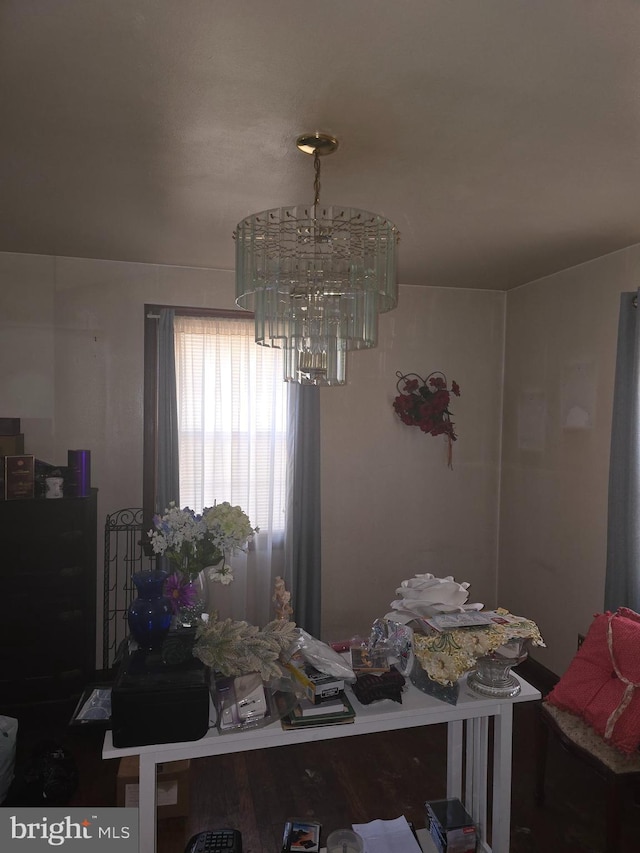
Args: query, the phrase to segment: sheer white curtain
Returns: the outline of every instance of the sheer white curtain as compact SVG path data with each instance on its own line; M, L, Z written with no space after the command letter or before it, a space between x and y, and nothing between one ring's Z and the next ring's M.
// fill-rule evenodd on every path
M286 503L287 424L287 383L283 382L280 350L256 346L253 318L177 316L174 324L180 472L180 504L200 512L203 508L225 500L242 508L260 531L251 543L247 554L238 554L231 561L235 579L227 588L216 582L209 585L210 601L222 619L229 616L263 626L271 617L274 576L284 575L284 550Z

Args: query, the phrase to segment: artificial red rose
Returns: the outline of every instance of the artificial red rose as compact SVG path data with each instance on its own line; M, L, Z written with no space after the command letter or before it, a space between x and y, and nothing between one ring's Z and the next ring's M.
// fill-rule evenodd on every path
M394 399L393 404L395 410L403 422L408 425L415 425L415 418L413 410L414 405L412 396L402 394Z
M448 407L450 398L447 390L439 390L431 395L431 402L433 410L440 415L444 414Z
M432 417L435 413L435 408L432 406L431 399L420 404L418 408L419 416L421 418L427 419Z
M398 373L399 383L404 380L403 390L393 401L393 407L404 424L418 426L421 431L434 436L445 435L449 442L449 466L451 466L451 443L457 439L449 411L450 395L460 396L460 389L457 382L452 382L450 392L447 388L446 378L440 375L431 375L424 381L419 378L406 378Z

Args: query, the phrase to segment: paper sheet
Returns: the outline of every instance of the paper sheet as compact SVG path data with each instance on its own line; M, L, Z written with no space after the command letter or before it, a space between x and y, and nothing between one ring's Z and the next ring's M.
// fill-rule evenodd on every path
M393 820L382 820L378 819L364 824L354 824L353 829L365 840L365 853L421 853L421 849L405 817L402 816Z

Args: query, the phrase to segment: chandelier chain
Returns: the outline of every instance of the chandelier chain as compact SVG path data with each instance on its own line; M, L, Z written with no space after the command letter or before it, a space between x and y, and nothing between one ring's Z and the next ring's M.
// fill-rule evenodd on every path
M320 157L317 151L314 154L314 168L315 172L314 187L314 208L317 208L319 202L320 188L320 172L321 166L320 161Z

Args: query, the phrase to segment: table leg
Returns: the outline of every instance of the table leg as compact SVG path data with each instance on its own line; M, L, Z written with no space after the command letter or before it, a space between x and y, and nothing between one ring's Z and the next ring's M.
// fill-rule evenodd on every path
M473 728L473 746L471 772L472 784L471 812L477 825L481 841L486 843L487 819L487 787L488 783L487 774L488 738L489 718L483 717L469 721Z
M473 817L477 827L480 842L478 849L487 853L493 853L487 842L488 744L489 717L480 717L448 724L447 796L459 798ZM462 782L464 776L464 797Z
M156 849L157 820L156 799L156 762L153 754L144 753L140 755L139 774L139 801L138 812L139 834L139 853L155 853Z
M475 777L475 766L474 762L475 752L475 737L476 733L475 720L467 720L464 725L465 727L465 750L464 779L465 783L464 788L464 797L462 801L466 808L473 814L472 806Z
M509 702L505 702L501 707L500 713L494 717L494 746L493 781L492 838L492 849L494 853L509 853L510 839L511 791L513 704Z
M462 774L463 752L463 721L452 721L447 724L447 797L462 799Z
M489 723L487 717L470 719L466 721L465 793L463 803L468 811L473 817L482 840L486 842L487 796L487 775L488 729Z

